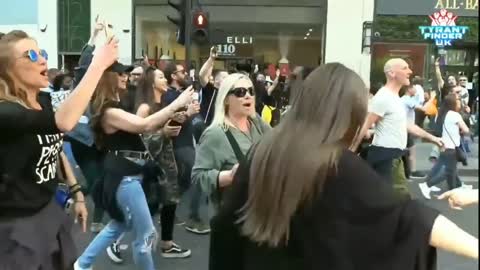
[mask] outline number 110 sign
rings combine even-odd
[[[220,44],[222,45],[217,45],[217,52],[219,56],[235,56],[236,50],[236,48],[234,44]]]

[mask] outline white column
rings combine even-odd
[[[141,58],[142,53],[142,49],[144,49],[144,34],[142,30],[142,25],[143,21],[138,15],[136,19],[135,32],[136,36],[135,43],[135,54],[134,58]]]
[[[370,67],[371,57],[370,53],[362,53],[361,47],[362,43],[363,22],[368,21],[373,21],[374,5],[374,0],[328,0],[327,20],[326,27],[325,63],[334,62],[339,62],[352,69],[360,75],[368,87],[370,83]]]
[[[58,9],[57,0],[38,0],[38,16],[37,31],[34,33],[29,33],[37,39],[40,48],[45,49],[49,55],[48,64],[49,68],[59,68],[58,57],[58,32],[57,19]]]
[[[119,40],[119,46],[120,50],[119,61],[125,64],[132,64],[132,15],[133,11],[132,0],[91,0],[91,25],[94,26],[96,16],[100,14],[100,18],[105,20],[113,26],[113,33]],[[97,46],[105,43],[105,36],[101,35],[97,42]]]

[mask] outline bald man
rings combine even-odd
[[[408,123],[404,106],[399,96],[399,92],[402,87],[410,85],[410,77],[412,72],[407,62],[403,59],[395,58],[387,61],[384,67],[384,71],[386,78],[386,83],[375,95],[370,102],[369,111],[366,122],[361,131],[362,137],[368,137],[368,129],[375,125],[372,144],[368,151],[367,160],[372,167],[390,183],[394,186],[393,168],[394,164],[398,166],[403,165],[401,159],[405,152],[407,145],[407,134],[410,133],[416,136],[426,139],[439,145],[442,144],[441,139],[431,135],[413,123]],[[406,190],[406,183],[401,189]]]

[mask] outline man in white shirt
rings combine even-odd
[[[373,141],[368,153],[367,160],[372,167],[389,182],[393,185],[394,181],[393,176],[393,161],[401,158],[407,146],[407,133],[411,133],[419,137],[424,138],[437,144],[442,145],[441,139],[428,133],[413,123],[409,125],[403,104],[399,96],[399,92],[402,86],[406,86],[410,85],[410,77],[412,73],[406,61],[402,59],[396,58],[387,61],[384,67],[384,71],[387,81],[384,87],[381,88],[372,99],[366,121],[361,131],[361,140],[367,133],[369,128],[375,124],[375,131]],[[406,186],[406,182],[400,185]],[[358,146],[358,140],[355,146]]]

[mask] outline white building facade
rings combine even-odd
[[[0,32],[6,33],[12,30],[23,30],[38,41],[40,47],[46,50],[49,55],[48,63],[49,67],[58,67],[58,45],[57,41],[58,37],[57,24],[57,0],[18,0],[16,1],[2,1],[2,14],[0,17]]]

